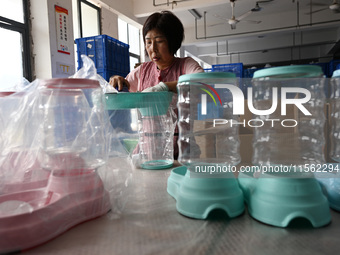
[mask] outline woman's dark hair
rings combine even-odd
[[[143,29],[143,39],[145,44],[145,37],[147,33],[151,30],[156,29],[163,34],[166,38],[168,42],[169,50],[171,54],[175,54],[180,47],[184,38],[184,28],[181,22],[172,12],[168,11],[163,11],[154,13],[148,17],[144,24]]]

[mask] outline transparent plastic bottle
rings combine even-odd
[[[42,140],[41,144],[42,152],[41,158],[42,166],[47,169],[59,169],[57,170],[87,168],[96,169],[105,163],[107,147],[105,139],[106,122],[104,118],[104,97],[98,81],[86,79],[52,79],[41,81],[39,88],[40,91],[39,104],[40,113],[35,116],[40,119],[42,130]]]
[[[139,158],[141,167],[147,169],[162,169],[172,167],[174,158],[173,155],[173,128],[172,119],[169,115],[165,114],[163,115],[141,115],[139,121]]]
[[[324,90],[324,81],[322,70],[319,66],[307,65],[299,65],[295,66],[289,66],[269,68],[260,70],[254,73],[252,94],[248,90],[248,101],[253,102],[254,109],[261,110],[269,110],[273,105],[274,99],[277,95],[277,106],[275,111],[264,115],[254,114],[253,118],[264,124],[254,128],[253,153],[252,164],[260,166],[268,166],[287,167],[294,172],[294,168],[302,167],[306,164],[316,164],[325,162],[323,148],[325,143],[324,132],[325,117],[324,112],[325,95]],[[287,100],[283,100],[286,96]]]
[[[139,111],[138,125],[139,137],[138,165],[145,169],[163,169],[172,167],[174,159],[174,148],[173,144],[174,130],[174,112],[170,105],[171,101],[173,98],[173,93],[167,92],[147,92],[142,94],[142,100],[139,105],[138,111]]]
[[[231,86],[236,89],[242,92],[237,86],[237,80],[234,74],[230,73],[199,73],[180,76],[178,84],[179,135],[179,162],[187,167],[188,170],[197,172],[198,168],[202,167],[201,171],[206,171],[205,167],[220,167],[235,166],[240,162],[239,145],[240,144],[238,134],[239,127],[236,123],[239,117],[233,113],[233,96],[230,90],[225,85]]]
[[[330,82],[331,84],[330,104],[331,118],[331,135],[330,133],[331,145],[330,156],[334,161],[339,162],[340,162],[340,69],[335,71],[334,72]]]

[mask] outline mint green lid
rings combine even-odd
[[[323,72],[321,67],[316,65],[291,65],[289,66],[275,67],[263,69],[259,70],[254,73],[253,78],[261,78],[265,77],[280,78],[303,78],[314,77],[318,77],[323,75]]]
[[[332,76],[333,78],[337,78],[340,77],[340,69],[334,71]]]
[[[105,94],[106,105],[106,109],[108,110],[129,109],[138,108],[143,116],[150,116],[161,115],[165,115],[171,102],[173,97],[174,92],[162,91],[159,92],[149,92],[143,93],[139,92],[121,93],[109,93]]]
[[[150,170],[160,170],[169,168],[173,166],[173,161],[171,160],[153,160],[145,162],[141,165],[142,168]]]
[[[225,79],[236,78],[236,76],[234,73],[226,72],[206,72],[208,73],[203,72],[201,73],[197,73],[181,75],[179,78],[178,83],[185,82],[201,82],[207,80],[212,80]]]

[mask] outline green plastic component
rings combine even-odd
[[[169,168],[173,166],[173,161],[171,160],[154,160],[145,162],[141,165],[142,168],[150,170],[160,170]]]
[[[266,77],[275,78],[302,78],[319,77],[323,75],[323,72],[321,67],[316,65],[291,65],[289,66],[275,67],[262,69],[257,71],[254,73],[253,78],[262,78]]]
[[[151,116],[162,115],[166,114],[174,93],[165,91],[159,92],[147,92],[143,93],[139,92],[123,93],[113,93],[105,94],[106,106],[107,110],[129,109],[138,108],[143,116]]]
[[[179,77],[178,83],[189,82],[201,82],[208,83],[210,84],[216,82],[214,81],[219,81],[222,79],[235,79],[236,77],[237,76],[233,73],[225,72],[217,72],[203,73],[204,72],[200,73],[186,74]]]
[[[167,182],[167,191],[176,201],[176,208],[178,212],[188,217],[199,219],[206,219],[211,211],[218,209],[224,210],[230,218],[238,216],[244,212],[244,203],[242,191],[239,186],[236,179],[232,173],[225,174],[216,178],[213,178],[205,176],[199,177],[190,173],[185,166],[181,166],[172,170]]]
[[[287,227],[292,220],[296,218],[303,218],[309,220],[315,228],[324,226],[330,223],[331,219],[330,210],[327,199],[324,195],[318,181],[313,176],[307,175],[305,176],[299,173],[290,173],[286,176],[285,173],[263,173],[257,172],[254,168],[254,172],[240,172],[238,178],[239,183],[244,195],[245,201],[248,207],[249,214],[258,221],[271,225],[279,227]]]
[[[136,147],[139,141],[138,139],[134,139],[128,138],[130,139],[123,139],[123,142],[124,146],[128,153],[132,153],[133,151]]]

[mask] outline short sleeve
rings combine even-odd
[[[131,71],[126,77],[126,79],[129,83],[130,84],[130,88],[129,91],[132,92],[137,92],[139,80],[140,80],[141,66],[143,65],[141,65]]]
[[[204,69],[199,65],[197,61],[196,61],[192,58],[191,57],[187,57],[185,60],[183,67],[183,74],[197,73],[204,72]]]

